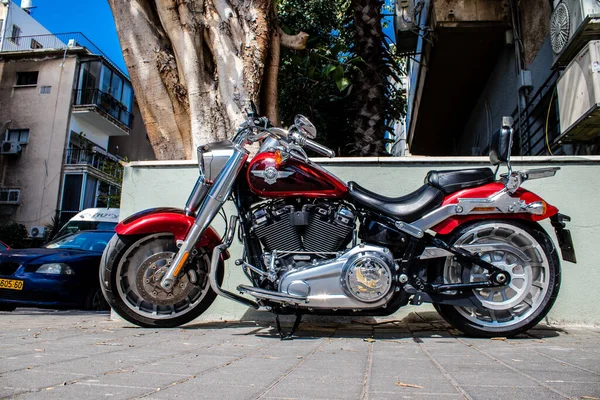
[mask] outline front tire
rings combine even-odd
[[[461,227],[447,238],[447,244],[458,245],[499,243],[507,246],[497,250],[485,252],[481,255],[484,260],[510,272],[512,279],[509,285],[499,287],[473,290],[473,295],[482,303],[483,308],[443,305],[436,304],[435,308],[446,321],[466,334],[475,337],[513,336],[528,330],[540,322],[550,310],[558,294],[560,285],[560,265],[556,249],[547,233],[538,224],[530,224],[519,221],[488,221],[478,222]],[[465,268],[448,256],[442,267],[445,283],[474,282],[487,279],[484,270],[478,266]]]
[[[216,298],[216,294],[210,287],[209,278],[210,260],[207,254],[201,249],[190,259],[177,279],[174,289],[169,293],[160,287],[160,281],[177,250],[174,237],[166,232],[144,236],[126,237],[114,236],[108,244],[101,261],[100,281],[103,293],[110,306],[124,319],[141,327],[164,328],[176,327],[192,321],[204,312]]]

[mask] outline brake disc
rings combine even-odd
[[[198,280],[197,274],[194,270],[190,270],[177,278],[176,283],[170,292],[161,287],[160,282],[170,266],[172,260],[174,256],[175,252],[161,252],[148,257],[139,267],[136,276],[136,287],[139,294],[143,300],[156,305],[164,306],[176,304],[187,298],[190,293],[194,288],[195,284]]]

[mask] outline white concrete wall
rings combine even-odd
[[[104,149],[108,149],[109,136],[104,132],[96,126],[78,117],[77,114],[71,114],[69,130],[78,134],[83,134],[85,138]]]
[[[600,201],[597,194],[600,183],[600,157],[557,157],[553,158],[518,158],[513,163],[522,169],[555,166],[562,167],[556,177],[526,182],[524,187],[542,196],[545,200],[559,208],[561,212],[574,218],[569,225],[576,247],[578,264],[563,262],[563,281],[560,295],[548,318],[552,321],[589,324],[600,324],[600,312],[597,307],[600,302],[600,291],[597,286],[600,281],[600,267],[597,261],[597,247],[600,242]],[[353,180],[373,191],[390,196],[400,196],[418,188],[429,170],[463,168],[487,165],[487,159],[482,157],[437,159],[422,157],[319,160],[323,166],[345,181]],[[183,207],[197,177],[197,166],[189,162],[135,162],[125,168],[121,208],[121,219],[143,209],[160,206]],[[244,307],[227,299],[219,298],[202,318],[207,319],[237,319],[255,316]],[[231,289],[247,281],[233,261],[241,256],[241,247],[236,240],[230,250],[232,257],[227,264],[225,286]],[[418,308],[409,306],[401,310],[395,317],[412,310],[432,309],[427,304]],[[221,232],[224,228],[218,217],[213,225]],[[544,226],[555,240],[555,235],[548,222],[543,222]],[[228,215],[234,210],[230,204],[227,208]]]

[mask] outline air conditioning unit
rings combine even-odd
[[[419,35],[419,28],[418,21],[415,20],[415,4],[414,0],[395,0],[395,7],[394,28],[396,40],[396,48],[398,53],[415,52]]]
[[[569,64],[577,53],[583,48],[588,41],[595,39],[600,39],[600,0],[561,0],[555,7],[551,16],[550,27],[550,31],[551,45],[555,55],[554,67],[563,67]]]
[[[600,132],[600,39],[588,43],[567,67],[557,82],[557,89],[561,134],[558,140],[567,143],[571,142],[582,143],[594,140]]]
[[[0,150],[0,154],[8,154],[6,155],[15,154],[19,154],[21,151],[21,145],[16,141],[5,141],[1,143]]]
[[[29,232],[29,236],[33,238],[43,238],[45,235],[45,229],[47,229],[43,226],[34,226],[30,228]]]
[[[16,205],[20,204],[21,189],[0,188],[0,204],[11,205]]]

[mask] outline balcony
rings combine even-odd
[[[128,111],[126,106],[111,95],[98,89],[80,89],[74,91],[73,114],[81,118],[87,122],[97,126],[109,136],[124,136],[128,135],[131,129],[133,118],[132,114]]]
[[[120,68],[103,52],[81,32],[69,32],[64,33],[11,37],[5,37],[0,46],[0,52],[6,53],[13,52],[38,52],[61,51],[73,49],[85,49],[91,54],[100,56],[114,68],[120,72],[123,76],[128,77],[128,74]]]
[[[113,183],[120,186],[123,178],[123,167],[120,163],[121,159],[93,145],[91,150],[74,148],[67,148],[65,151],[65,173],[71,173],[84,172],[92,175],[99,179]]]

